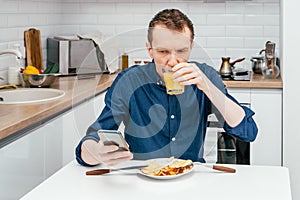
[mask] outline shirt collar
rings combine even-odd
[[[149,66],[151,70],[149,71],[151,71],[151,75],[153,79],[153,80],[158,86],[162,86],[165,87],[165,84],[163,80],[161,79],[156,70],[156,67],[154,61],[152,60],[153,61],[148,64],[151,66]]]

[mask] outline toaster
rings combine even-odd
[[[47,66],[51,66],[55,64],[59,64],[59,73],[63,75],[93,74],[108,72],[108,68],[106,63],[104,54],[99,47],[93,40],[89,39],[60,39],[55,37],[53,38],[47,38]]]

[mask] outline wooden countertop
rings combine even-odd
[[[34,124],[42,121],[56,114],[86,100],[106,90],[111,85],[117,74],[105,74],[101,75],[98,75],[94,78],[78,80],[76,76],[60,77],[52,86],[52,88],[60,89],[65,91],[65,95],[63,97],[56,100],[48,101],[42,103],[26,104],[22,104],[8,105],[0,104],[0,141],[5,138]]]
[[[2,139],[21,131],[26,131],[31,126],[42,122],[60,113],[72,108],[72,106],[76,105],[90,98],[91,98],[104,91],[111,85],[117,74],[105,74],[96,76],[95,78],[78,80],[76,76],[64,77],[60,77],[54,84],[52,88],[60,89],[65,91],[65,96],[59,99],[42,103],[26,104],[8,105],[0,104],[0,144]],[[274,79],[264,79],[259,75],[253,75],[250,81],[223,81],[228,88],[282,88],[282,78]]]
[[[279,77],[275,79],[264,79],[262,75],[256,74],[251,74],[251,80],[249,81],[223,81],[227,88],[265,88],[282,89],[283,87],[283,83],[281,77]]]

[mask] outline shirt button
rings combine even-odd
[[[171,119],[174,119],[176,117],[173,115],[171,115]]]
[[[174,136],[171,140],[174,142],[176,139]]]

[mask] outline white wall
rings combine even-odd
[[[60,28],[62,8],[61,2],[57,0],[51,1],[39,0],[41,1],[21,0],[17,1],[13,0],[0,0],[0,49],[14,48],[14,44],[19,44],[24,45],[24,38],[23,40],[24,31],[30,28],[37,28],[41,30],[42,38],[42,45],[44,49],[43,54],[43,58],[45,58],[46,39],[45,38],[49,35],[61,32]],[[6,83],[7,83],[7,69],[10,65],[14,65],[16,64],[14,56],[8,55],[2,55],[0,58],[0,76],[5,77],[4,81],[0,80],[0,85]]]
[[[299,60],[300,30],[299,24],[295,22],[300,16],[299,10],[300,4],[300,0],[282,0],[282,43],[283,67],[283,82],[284,80],[283,89],[283,165],[289,168],[292,190],[293,199],[300,199],[300,175],[299,171],[300,167],[299,157],[300,147],[299,115],[300,111],[300,93],[299,80],[300,68],[298,64]]]
[[[237,58],[246,57],[246,60],[236,65],[242,67],[250,68],[250,57],[264,48],[265,42],[268,40],[275,41],[279,50],[279,21],[280,11],[279,0],[226,1],[218,0],[207,0],[207,2],[224,2],[222,3],[203,3],[203,1],[169,0],[164,1],[154,0],[150,1],[142,0],[86,0],[57,0],[53,1],[47,0],[1,0],[0,15],[0,49],[12,48],[15,43],[23,43],[23,32],[29,28],[34,27],[41,30],[43,46],[44,59],[46,59],[46,38],[53,35],[86,33],[98,30],[104,33],[105,39],[115,38],[111,42],[116,42],[116,47],[121,49],[125,47],[131,51],[130,58],[147,58],[147,54],[145,50],[146,30],[149,21],[156,12],[164,8],[176,7],[182,10],[191,18],[195,25],[196,39],[196,47],[192,56],[193,59],[199,59],[219,69],[222,56],[230,56],[232,61]],[[7,72],[7,65],[12,63],[12,56],[0,56],[0,76],[6,76]],[[0,81],[1,85],[5,81]]]

